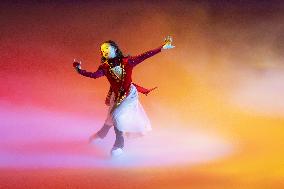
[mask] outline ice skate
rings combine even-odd
[[[112,157],[117,157],[122,155],[123,153],[123,149],[121,148],[114,147],[113,149],[112,147],[111,154]]]
[[[101,138],[96,134],[92,135],[89,137],[89,144],[95,145],[99,144],[102,140],[102,138]]]

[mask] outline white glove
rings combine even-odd
[[[171,49],[175,47],[176,46],[174,46],[171,44],[173,40],[171,36],[167,36],[164,41],[165,41],[165,43],[162,48],[165,49]]]

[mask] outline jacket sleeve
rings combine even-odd
[[[153,50],[148,51],[139,55],[131,57],[129,57],[127,62],[132,66],[136,66],[137,65],[146,59],[151,57],[155,55],[160,52],[161,52],[161,50],[163,46],[161,46]]]
[[[99,67],[97,71],[95,72],[89,72],[85,70],[79,69],[77,67],[77,72],[82,75],[86,77],[94,78],[94,79],[104,76],[104,74],[103,70]]]

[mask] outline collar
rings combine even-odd
[[[115,57],[116,58],[108,59],[107,62],[111,67],[114,67],[120,65],[121,61],[121,58]]]

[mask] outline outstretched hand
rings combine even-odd
[[[163,49],[171,49],[175,47],[175,46],[172,45],[172,42],[173,40],[171,36],[167,36],[164,41],[165,41],[165,43],[162,48]]]
[[[73,66],[76,70],[81,69],[81,61],[76,61],[78,60],[74,59],[73,64]]]

